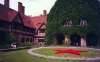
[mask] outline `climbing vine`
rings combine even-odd
[[[45,40],[47,45],[53,44],[54,40],[54,37],[56,33],[64,33],[62,34],[67,35],[69,36],[74,33],[76,33],[82,36],[82,37],[85,36],[86,36],[86,34],[90,32],[95,32],[98,36],[100,33],[100,29],[99,31],[100,23],[100,2],[97,0],[57,0],[54,5],[51,9],[50,12],[47,17],[47,21],[46,32]],[[72,25],[71,26],[67,26],[63,27],[63,24],[61,24],[67,20],[71,20],[72,21]],[[80,25],[80,20],[87,20],[87,25]]]

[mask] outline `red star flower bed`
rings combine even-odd
[[[84,52],[89,52],[86,50],[78,50],[70,49],[62,50],[58,49],[53,51],[55,51],[55,54],[68,53],[80,56],[82,55],[79,53]]]

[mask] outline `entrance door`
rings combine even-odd
[[[72,47],[73,46],[80,46],[81,44],[81,39],[80,35],[79,35],[75,33],[76,34],[72,34],[70,37]]]
[[[98,36],[94,33],[89,33],[86,37],[87,46],[97,46],[98,44]]]
[[[62,34],[58,34],[56,35],[57,37],[56,36],[57,40],[58,45],[62,45],[65,38],[66,37]]]

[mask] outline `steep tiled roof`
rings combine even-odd
[[[43,23],[47,24],[46,23],[47,16],[36,16],[34,17],[30,17],[36,29],[38,29],[41,25]]]
[[[22,14],[21,13],[22,19],[24,22],[23,22],[25,26],[32,28],[36,28],[35,27],[30,17]]]
[[[19,12],[13,11],[8,11],[8,14],[9,22],[12,22],[14,18],[15,18],[18,13]]]
[[[0,19],[5,21],[12,22],[13,20],[19,12],[14,10],[10,8],[8,8],[4,5],[0,4]],[[32,21],[31,21],[30,17],[27,16],[21,13],[19,14],[21,15],[24,25],[24,26],[32,28],[35,28]]]

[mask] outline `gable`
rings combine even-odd
[[[37,31],[44,22],[46,25],[47,16],[37,16],[35,17],[30,17],[36,29]]]
[[[44,24],[39,28],[41,29],[45,29],[46,27],[46,25]]]
[[[38,28],[36,32],[38,32],[40,30],[45,30],[46,28],[46,27],[45,23],[42,23],[39,28]]]
[[[46,29],[46,27],[45,23],[42,23],[42,25],[40,25],[39,29]]]
[[[22,20],[19,14],[18,13],[13,21],[14,22],[20,23],[23,24]]]
[[[46,26],[45,23],[42,23],[38,29],[37,32],[41,33],[45,33]]]

